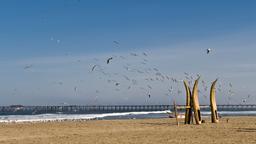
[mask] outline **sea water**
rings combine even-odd
[[[167,110],[165,111],[152,111],[142,112],[144,111],[138,112],[121,112],[115,113],[116,112],[111,113],[91,114],[49,114],[27,115],[1,115],[0,118],[0,123],[9,123],[16,122],[14,123],[27,122],[39,122],[60,121],[64,121],[69,120],[67,121],[78,120],[83,120],[104,119],[135,119],[156,118],[167,118],[171,112],[171,111]],[[256,111],[218,111],[219,115],[222,116],[256,116]],[[201,114],[205,117],[209,117],[211,113],[208,111],[202,111]],[[181,113],[179,114],[183,114],[185,113]]]
[[[164,111],[160,111],[134,112],[129,112],[115,113],[111,113],[91,114],[48,114],[28,115],[1,115],[0,118],[0,122],[41,122],[56,121],[75,120],[83,120],[102,119],[116,119],[135,118],[149,118],[158,117],[162,114],[163,115],[162,117],[166,116],[166,115],[171,112],[168,110]],[[158,116],[155,115],[159,114],[158,115]]]

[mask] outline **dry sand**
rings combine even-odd
[[[256,144],[256,117],[234,117],[230,118],[227,124],[226,118],[222,118],[220,124],[212,124],[208,118],[205,123],[201,125],[188,125],[180,124],[180,126],[175,125],[175,119],[154,119],[132,120],[95,120],[80,122],[58,122],[38,123],[8,124],[0,124],[0,144],[8,143],[19,144],[17,143],[31,144],[64,143],[74,144],[78,143],[89,144],[130,144],[134,143],[139,144],[185,144],[183,143],[192,144],[214,144]]]

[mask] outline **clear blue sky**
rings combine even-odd
[[[254,39],[256,32],[256,0],[217,0],[213,1],[199,0],[192,1],[188,0],[125,0],[90,0],[22,0],[6,0],[0,2],[0,65],[2,69],[0,73],[1,80],[0,97],[0,105],[19,104],[31,105],[36,104],[57,104],[63,102],[75,104],[121,104],[125,103],[156,104],[164,103],[171,99],[177,99],[181,104],[184,100],[173,96],[169,100],[159,88],[150,92],[158,97],[148,99],[142,96],[143,92],[136,93],[136,89],[129,91],[120,86],[118,93],[107,90],[95,93],[96,89],[106,89],[106,81],[114,77],[106,78],[97,74],[88,73],[92,65],[96,64],[110,68],[104,64],[106,57],[120,55],[128,57],[124,63],[118,60],[119,64],[111,63],[111,69],[120,69],[132,59],[128,53],[148,51],[152,67],[162,68],[162,73],[169,74],[180,79],[184,78],[184,72],[188,72],[194,75],[201,73],[209,83],[216,77],[220,77],[222,83],[228,85],[229,81],[234,83],[235,96],[231,103],[238,103],[250,93],[250,102],[256,102],[253,96],[254,91],[250,87],[253,83],[252,79],[256,77],[256,65],[254,56],[256,52]],[[205,50],[208,46],[213,49],[212,54],[205,56]],[[225,98],[221,98],[220,103],[229,103]],[[137,74],[130,74],[134,79],[141,76]],[[55,83],[61,82],[64,84],[58,87]],[[115,77],[116,81],[121,81],[121,77]],[[177,89],[184,90],[181,84]],[[33,66],[28,69],[23,68],[29,65]],[[74,96],[74,87],[78,90]],[[143,91],[143,86],[136,86]],[[163,87],[154,83],[155,87]],[[207,103],[208,99],[200,101]],[[116,40],[119,44],[112,43]],[[226,95],[223,91],[220,95]],[[136,66],[141,68],[137,62]],[[146,82],[141,82],[146,86]],[[125,95],[122,99],[120,95]]]

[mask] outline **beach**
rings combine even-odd
[[[197,144],[201,143],[216,144],[252,144],[256,143],[256,117],[223,117],[218,124],[211,124],[209,118],[205,119],[207,121],[201,125],[183,125],[183,119],[179,119],[181,125],[177,126],[175,119],[164,118],[160,119],[139,119],[117,120],[99,120],[77,121],[51,122],[23,123],[0,123],[0,144],[11,143],[15,144],[20,143],[33,144],[37,143],[41,144],[50,143],[74,143],[97,144],[130,144],[134,143],[143,144],[167,144],[165,143],[176,144],[188,143]]]

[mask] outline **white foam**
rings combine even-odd
[[[141,112],[132,112],[114,113],[96,114],[49,114],[31,115],[10,115],[0,116],[0,123],[13,123],[30,122],[45,122],[56,121],[75,120],[88,120],[102,118],[112,116],[117,116],[134,115],[153,114],[170,113],[169,109],[165,111],[159,111]]]
[[[233,116],[238,115],[256,115],[256,111],[218,111],[219,114],[224,115],[235,115]],[[201,114],[204,115],[211,115],[211,112],[209,111],[201,111]]]

